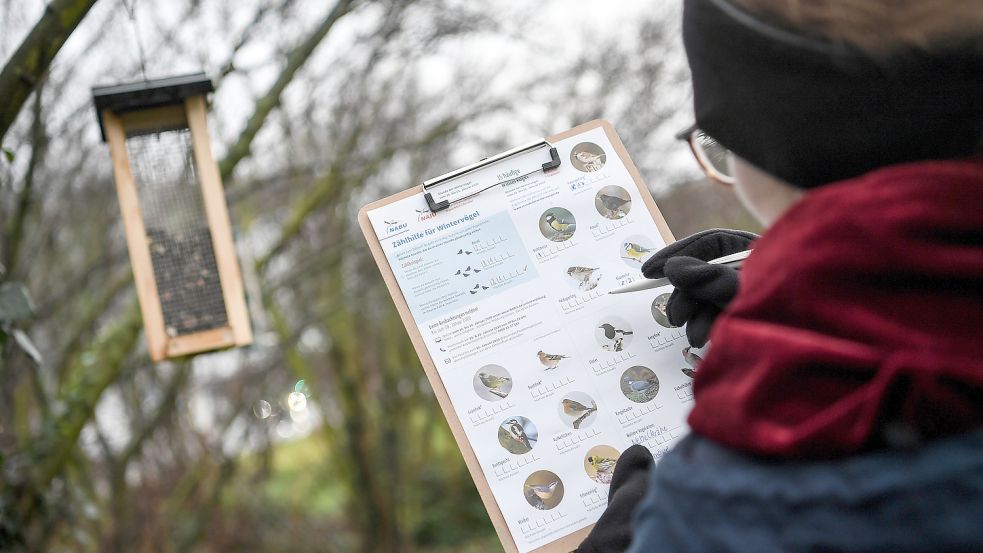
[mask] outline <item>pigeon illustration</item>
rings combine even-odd
[[[632,394],[636,397],[640,397],[640,400],[628,395],[629,399],[635,401],[646,402],[654,398],[657,394],[659,390],[659,383],[657,378],[653,375],[648,378],[633,378],[628,375],[624,375],[622,382],[624,388],[627,394]]]

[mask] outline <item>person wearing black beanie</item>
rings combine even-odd
[[[671,551],[717,552],[878,551],[983,551],[983,354],[983,109],[983,11],[977,3],[949,0],[684,0],[683,36],[693,81],[695,125],[681,134],[710,178],[732,185],[741,201],[767,228],[762,236],[716,228],[682,239],[652,256],[641,269],[647,278],[667,277],[675,287],[666,310],[671,323],[685,325],[692,346],[711,345],[694,378],[694,406],[688,420],[692,432],[652,468],[639,461],[617,466],[607,510],[578,551],[584,553]],[[705,261],[754,247],[740,272]]]

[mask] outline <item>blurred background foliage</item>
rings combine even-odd
[[[730,192],[702,181],[686,149],[671,136],[690,122],[688,78],[678,36],[678,5],[666,3],[541,2],[426,0],[171,0],[56,0],[0,0],[0,90],[5,104],[0,126],[0,551],[144,552],[307,551],[423,552],[501,550],[487,516],[353,218],[360,205],[501,149],[601,116],[614,122],[677,236],[716,226],[755,229]],[[204,70],[216,81],[210,124],[231,211],[256,339],[251,347],[154,364],[147,358],[106,147],[100,142],[89,87]]]

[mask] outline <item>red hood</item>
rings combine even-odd
[[[896,424],[926,439],[970,430],[983,424],[983,157],[965,161],[923,162],[885,168],[854,179],[821,187],[809,192],[755,243],[755,250],[742,269],[739,294],[713,327],[710,350],[694,381],[695,405],[688,422],[695,431],[734,448],[763,455],[789,457],[834,457],[876,446],[886,423]]]

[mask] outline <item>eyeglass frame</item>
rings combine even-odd
[[[704,155],[701,147],[696,144],[696,133],[703,132],[695,123],[675,135],[676,139],[686,141],[698,164],[708,178],[716,182],[725,186],[733,186],[736,182],[733,176],[723,174],[714,167],[712,162]],[[730,154],[729,150],[726,151]]]

